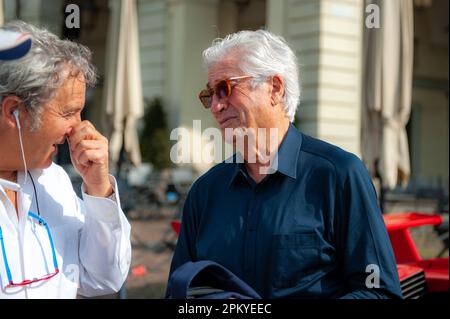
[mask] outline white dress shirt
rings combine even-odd
[[[77,294],[87,297],[114,293],[120,289],[127,276],[131,260],[130,226],[121,208],[117,185],[114,177],[109,176],[115,192],[114,199],[94,197],[86,194],[82,186],[83,201],[77,197],[67,173],[59,166],[53,163],[49,168],[41,170],[31,170],[24,186],[24,172],[18,172],[18,183],[23,187],[18,193],[18,215],[4,189],[0,184],[0,223],[5,248],[0,247],[0,298],[76,298]],[[6,255],[13,282],[17,283],[27,279],[39,278],[54,271],[51,246],[46,228],[28,215],[30,211],[38,216],[38,211],[49,227],[54,244],[59,271],[57,275],[50,279],[30,284],[26,286],[6,288],[8,281],[3,253]],[[34,190],[32,181],[34,181],[36,192]]]

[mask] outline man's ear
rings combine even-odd
[[[19,110],[20,100],[18,97],[14,96],[6,96],[1,103],[1,109],[0,116],[4,124],[8,125],[6,126],[17,128],[17,124],[16,119],[14,115],[14,111]]]
[[[272,84],[271,99],[271,103],[273,106],[277,105],[283,101],[285,90],[284,81],[281,77],[280,75],[274,75],[272,78]]]

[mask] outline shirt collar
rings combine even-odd
[[[280,146],[274,162],[278,164],[275,169],[281,173],[295,179],[297,178],[297,172],[298,162],[302,140],[302,135],[295,126],[291,123],[285,136]]]
[[[295,179],[297,178],[297,167],[302,141],[302,135],[295,126],[291,123],[275,157],[273,164],[273,169],[285,175]],[[235,165],[232,176],[229,185],[230,187],[236,179],[240,172],[243,173],[244,163],[242,156],[237,152],[233,157],[233,165]]]
[[[228,186],[229,188],[233,184],[237,177],[244,167],[244,161],[242,155],[239,153],[235,153],[232,158],[232,165],[234,165],[234,169],[229,183]]]

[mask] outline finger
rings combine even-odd
[[[79,125],[73,128],[69,136],[70,139],[74,147],[75,146],[79,141],[89,139],[89,140],[94,139],[100,135],[92,125],[85,123],[83,125]]]
[[[107,145],[104,141],[98,140],[83,140],[78,143],[76,147],[70,149],[70,151],[72,158],[76,160],[78,163],[80,155],[83,151],[90,150],[100,150],[104,152],[107,152]]]
[[[71,152],[75,152],[80,149],[99,148],[103,148],[108,149],[108,141],[105,137],[98,133],[96,138],[91,138],[93,137],[95,133],[90,134],[86,133],[87,134],[78,134],[71,139],[70,138],[70,142]]]
[[[74,149],[80,141],[85,140],[96,140],[104,138],[95,128],[91,123],[87,121],[83,121],[83,122],[73,128],[71,132],[68,137],[70,139],[71,145]]]
[[[92,149],[96,150],[103,153],[108,157],[108,141],[105,137],[101,136],[98,140],[82,140],[78,142],[74,147],[72,143],[71,146],[72,146],[70,151],[77,162],[78,161],[79,161],[80,154],[84,151]]]
[[[86,150],[82,151],[78,158],[78,163],[83,166],[89,166],[93,164],[106,164],[107,162],[107,155],[104,151],[93,149],[89,149],[91,150]]]

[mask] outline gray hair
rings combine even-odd
[[[235,54],[242,59],[238,66],[246,75],[250,75],[259,78],[265,78],[277,74],[281,76],[284,81],[285,86],[284,105],[286,115],[293,123],[300,98],[300,82],[297,58],[295,54],[284,39],[265,30],[249,31],[245,30],[227,36],[223,39],[215,39],[210,47],[203,51],[203,61],[206,68],[209,69],[215,64],[231,54]]]
[[[40,29],[22,21],[15,21],[3,25],[2,29],[29,34],[32,39],[32,45],[28,54],[18,60],[0,61],[0,102],[7,96],[16,96],[21,99],[31,117],[27,124],[30,130],[34,130],[40,127],[43,105],[52,99],[67,77],[76,76],[80,73],[84,76],[87,86],[94,86],[96,82],[96,70],[91,61],[91,52],[87,47],[68,40],[61,40],[55,35],[45,29]]]

